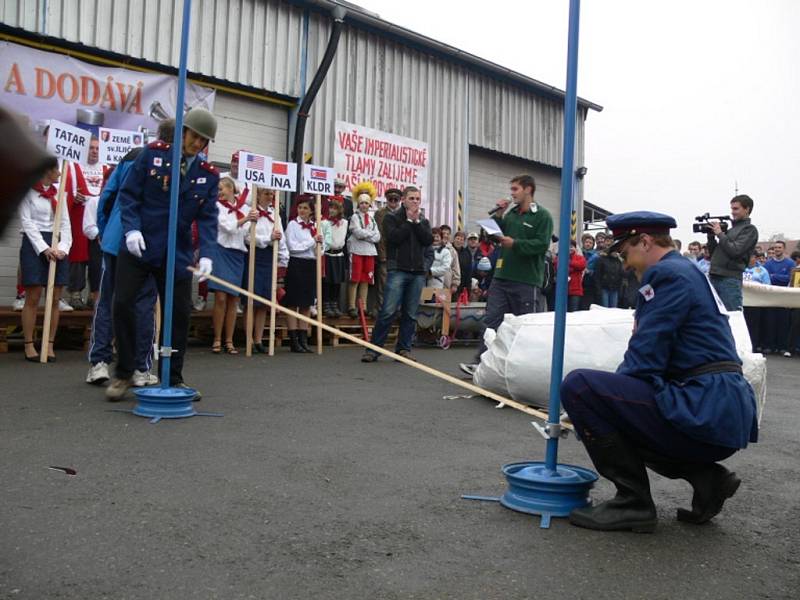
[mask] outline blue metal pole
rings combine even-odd
[[[191,0],[183,0],[183,13],[176,110],[170,193],[170,209],[169,213],[166,276],[163,313],[163,343],[161,347],[161,389],[169,388],[171,359],[172,327],[176,245],[178,212],[178,197],[181,178],[180,167],[182,152],[185,89],[190,25]]]
[[[559,258],[556,283],[556,301],[548,420],[550,425],[558,425],[560,412],[560,386],[563,375],[563,368],[567,299],[568,295],[568,270],[571,227],[571,209],[573,205],[574,185],[573,187],[574,174],[575,130],[577,109],[577,79],[580,0],[570,0],[566,91],[564,105],[564,134],[561,182],[559,242],[558,249]],[[555,472],[557,464],[558,437],[554,436],[547,439],[546,456],[546,468]]]

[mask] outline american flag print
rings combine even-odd
[[[256,170],[264,170],[265,165],[265,161],[263,156],[251,154],[248,154],[246,158],[246,168]]]

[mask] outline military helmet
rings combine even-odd
[[[193,108],[185,115],[184,122],[184,127],[188,128],[211,141],[214,141],[217,129],[217,123],[216,119],[210,111],[202,108]]]

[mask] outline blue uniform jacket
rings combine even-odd
[[[655,389],[656,402],[663,416],[683,433],[699,441],[731,448],[745,448],[749,442],[757,441],[757,412],[753,390],[744,377],[737,373],[717,373],[685,378],[679,374],[713,362],[734,361],[740,364],[727,316],[721,313],[707,278],[687,259],[673,250],[659,262],[646,270],[642,279],[635,320],[636,325],[623,361],[616,372],[648,381]]]
[[[126,174],[133,164],[133,160],[119,163],[105,185],[98,202],[97,215],[97,224],[101,241],[101,249],[105,253],[117,256],[122,238],[122,228],[119,202],[115,202],[107,219],[104,210],[106,204],[119,190]]]
[[[123,236],[133,230],[141,231],[146,247],[141,260],[152,266],[162,266],[166,264],[172,161],[173,156],[171,145],[160,141],[151,144],[140,154],[125,177],[117,199],[120,209]],[[217,201],[219,174],[216,168],[198,156],[191,164],[187,173],[181,180],[179,189],[175,276],[179,279],[192,276],[187,267],[193,264],[192,222],[197,220],[199,235],[199,256],[211,258],[217,239]],[[120,252],[128,252],[123,242],[120,247]]]

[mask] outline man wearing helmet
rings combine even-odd
[[[173,152],[170,143],[156,141],[145,148],[129,171],[118,195],[124,239],[118,255],[116,290],[113,307],[118,359],[114,378],[105,393],[110,401],[121,400],[130,385],[130,378],[135,368],[136,332],[135,301],[140,289],[150,277],[155,278],[163,306],[166,275],[167,246]],[[216,168],[197,155],[215,138],[217,124],[215,117],[207,110],[194,108],[184,118],[180,172],[176,248],[172,344],[174,353],[171,359],[170,386],[184,387],[182,369],[188,334],[192,284],[191,275],[187,269],[193,262],[192,222],[197,221],[199,236],[199,271],[201,276],[210,274],[212,269],[211,253],[217,237],[217,193],[219,174]]]

